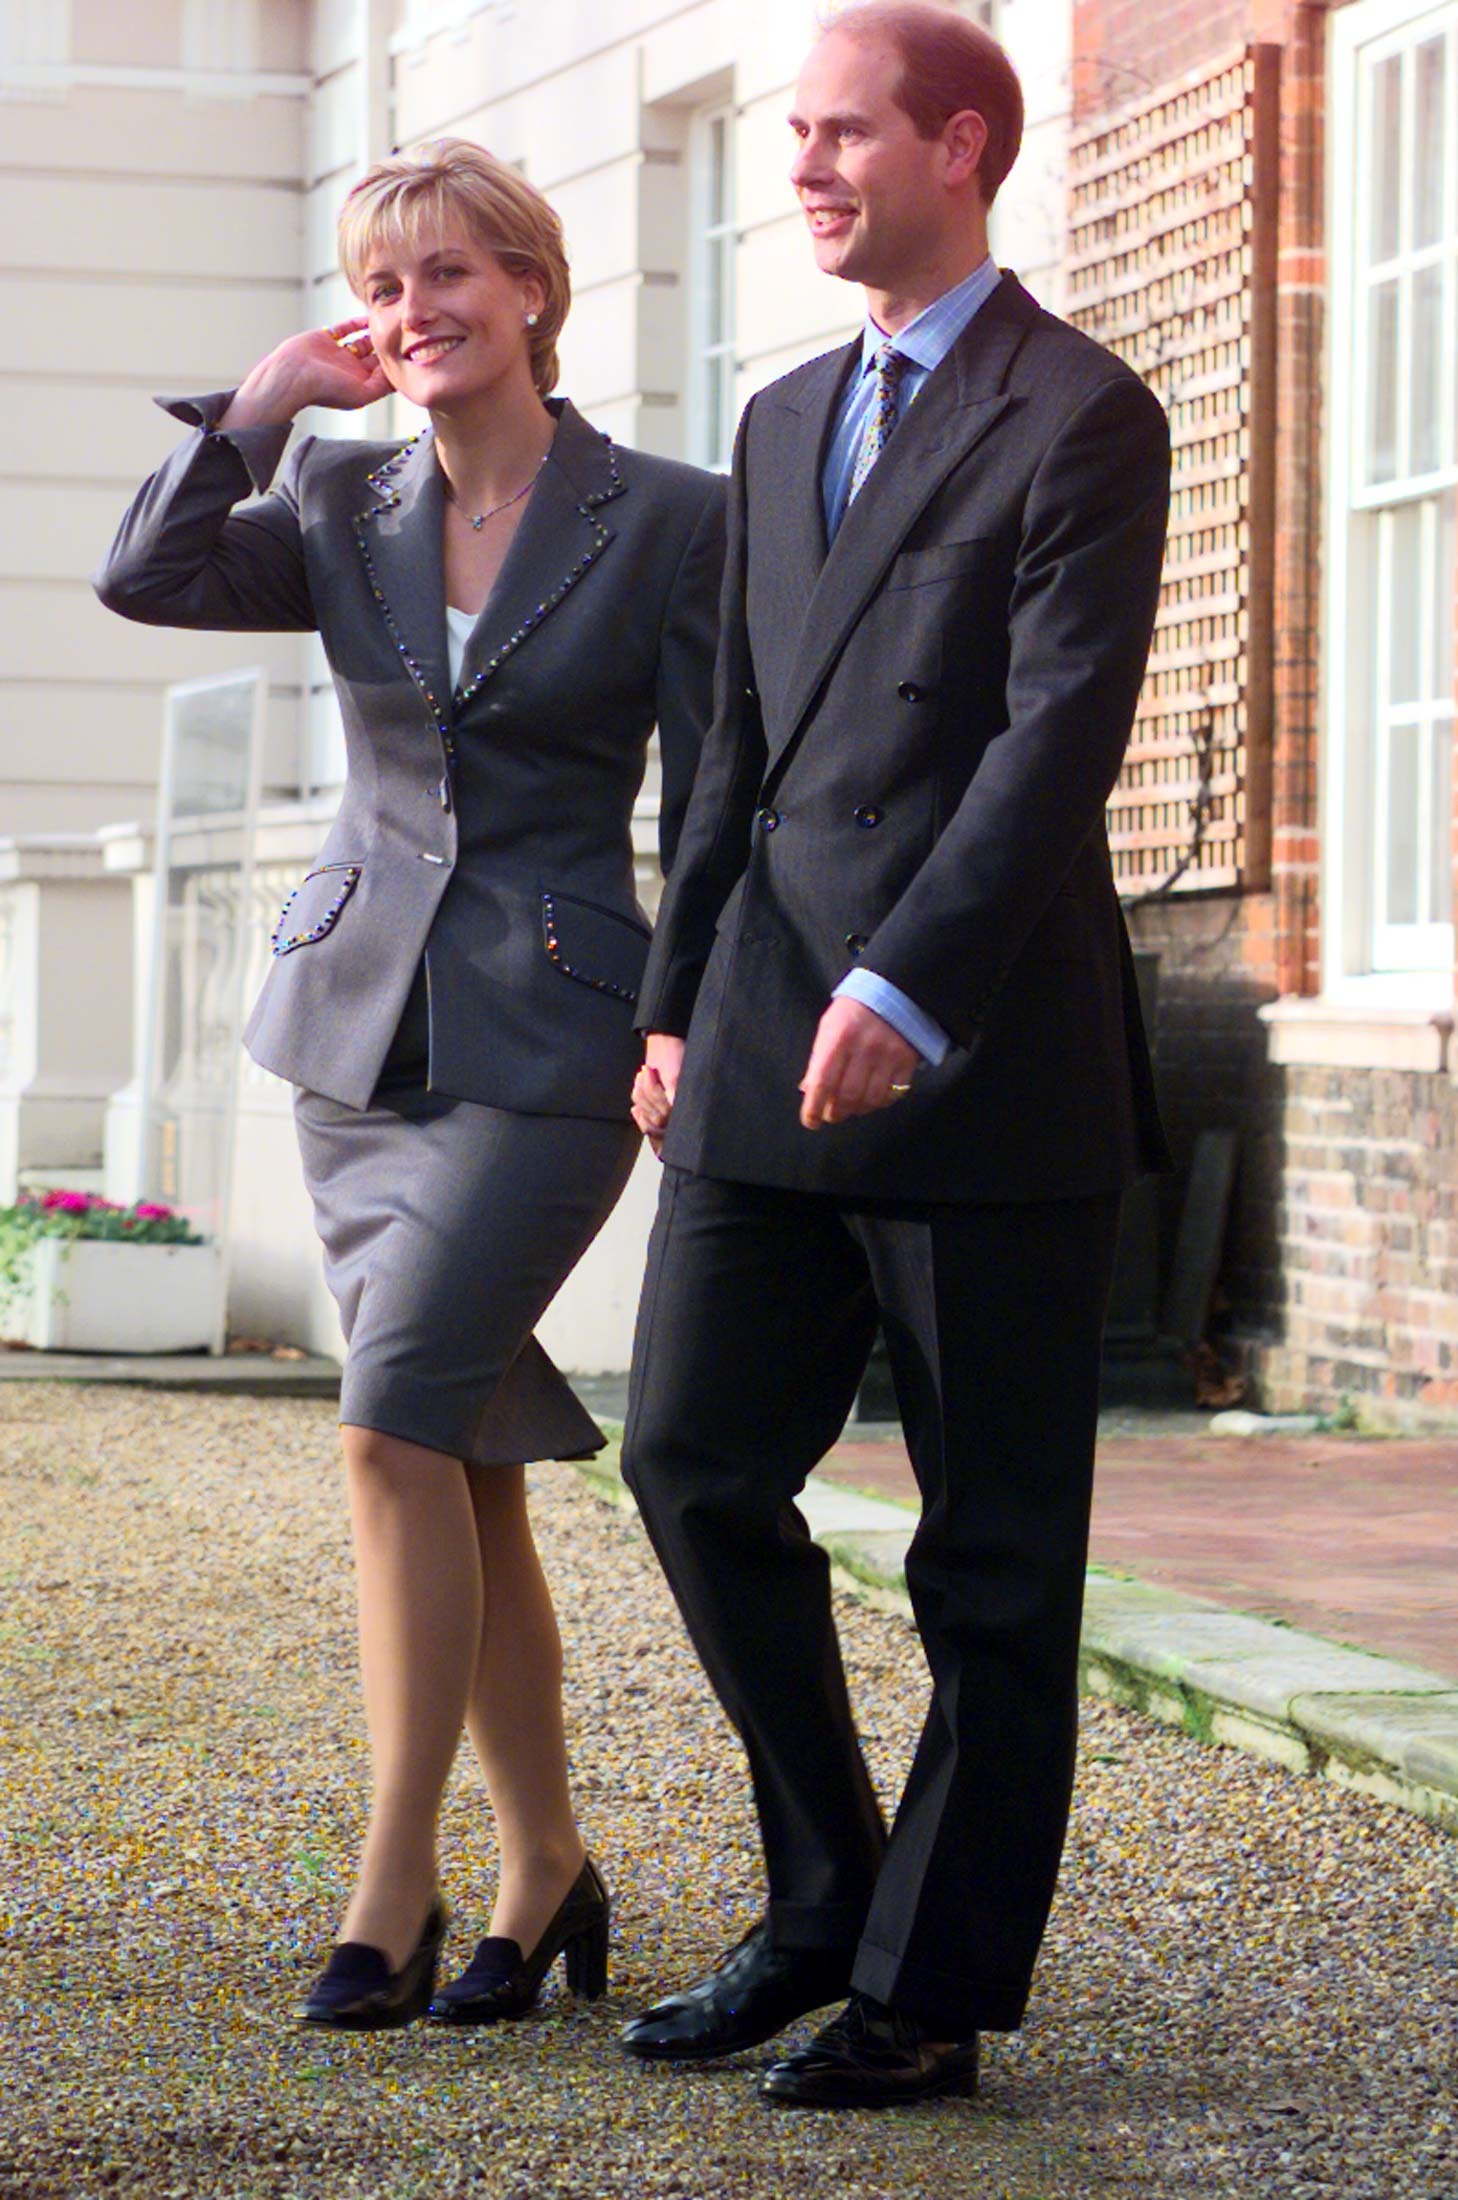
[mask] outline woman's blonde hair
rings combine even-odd
[[[368,264],[379,248],[416,247],[424,233],[444,230],[456,220],[514,276],[536,276],[544,294],[537,323],[526,331],[533,379],[539,395],[549,394],[558,380],[557,340],[570,307],[571,286],[560,221],[548,202],[520,173],[477,144],[458,138],[442,138],[396,154],[372,166],[346,197],[337,226],[341,268],[352,290],[360,297]]]

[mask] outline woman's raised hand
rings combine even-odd
[[[336,409],[358,409],[388,394],[390,385],[370,345],[367,320],[356,316],[326,328],[306,331],[285,340],[252,369],[219,422],[220,428],[286,424],[309,405]]]

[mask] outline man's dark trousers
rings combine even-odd
[[[1056,1879],[1071,1794],[1076,1728],[1076,1674],[1097,1407],[1100,1345],[1119,1199],[978,1205],[868,1202],[734,1183],[669,1168],[650,1250],[623,1464],[702,1660],[748,1752],[766,1855],[772,1935],[780,1946],[857,1947],[853,1985],[950,2038],[1019,2024]],[[831,1611],[828,1565],[793,1502],[847,1417],[880,1318],[923,1504],[905,1571],[932,1683],[932,1702],[888,1845],[854,1730]]]

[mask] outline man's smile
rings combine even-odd
[[[804,211],[813,234],[820,236],[832,234],[853,219],[856,211],[854,206],[843,203],[818,203],[806,205]]]

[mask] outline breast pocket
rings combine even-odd
[[[887,590],[910,589],[955,578],[989,565],[993,556],[996,540],[993,535],[965,538],[902,551],[892,563],[885,584]]]
[[[276,959],[323,940],[334,930],[362,875],[362,864],[342,863],[323,866],[308,874],[285,902],[271,936],[271,953]]]
[[[564,977],[629,1004],[636,1004],[651,938],[647,928],[632,918],[556,890],[544,890],[540,896],[543,947],[554,968]]]

